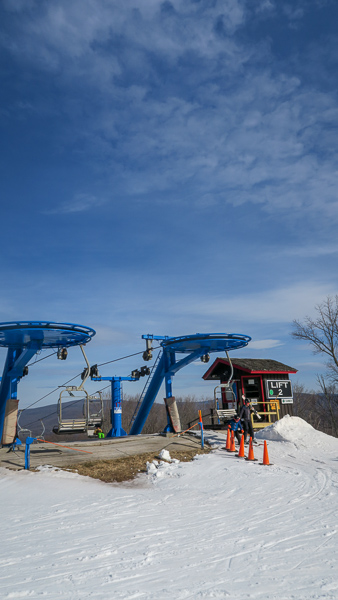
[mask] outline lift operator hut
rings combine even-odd
[[[274,360],[264,359],[240,359],[232,358],[233,372],[232,384],[233,394],[226,392],[225,388],[221,388],[221,401],[223,409],[234,408],[239,410],[242,405],[242,395],[244,394],[261,417],[259,421],[254,420],[253,424],[254,428],[262,428],[278,420],[287,414],[293,416],[293,398],[291,382],[288,375],[297,373],[296,369]],[[203,376],[204,380],[218,380],[221,384],[227,382],[231,375],[231,367],[227,359],[217,358]]]

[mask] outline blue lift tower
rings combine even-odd
[[[28,373],[27,364],[38,351],[48,348],[57,348],[58,358],[64,359],[67,355],[67,348],[73,346],[84,345],[90,341],[96,332],[90,328],[75,324],[35,321],[22,321],[18,322],[12,322],[0,323],[0,346],[8,348],[0,386],[0,444],[3,437],[3,432],[7,405],[8,401],[17,399],[17,385],[21,378]]]
[[[210,353],[215,352],[220,352],[238,349],[247,346],[252,337],[241,334],[215,333],[197,334],[178,337],[147,335],[141,337],[146,340],[147,348],[144,354],[144,360],[151,358],[152,352],[151,344],[153,340],[159,341],[162,349],[162,353],[136,416],[130,430],[130,435],[136,435],[141,433],[150,411],[164,379],[165,387],[166,399],[172,398],[172,378],[179,370],[196,360],[200,359],[204,362],[208,362]],[[185,356],[179,360],[175,357],[179,354]]]

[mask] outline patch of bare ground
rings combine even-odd
[[[146,463],[155,460],[159,460],[158,453],[145,453],[111,460],[89,461],[82,463],[74,464],[64,468],[69,471],[76,472],[81,475],[88,476],[108,483],[117,482],[122,482],[131,480],[141,473],[146,473]],[[190,450],[178,451],[170,451],[171,458],[177,459],[183,462],[189,462],[198,454],[208,454],[212,449],[205,446],[204,450],[200,448]]]

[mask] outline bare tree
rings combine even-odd
[[[315,307],[317,314],[317,318],[305,317],[304,322],[293,320],[294,328],[292,334],[294,338],[303,340],[309,342],[315,354],[323,354],[328,357],[327,364],[327,374],[331,383],[338,383],[338,294],[333,297],[328,296],[324,302]]]
[[[317,403],[319,411],[321,411],[328,424],[330,424],[331,428],[331,432],[333,436],[337,437],[337,429],[338,407],[338,397],[335,384],[327,385],[323,376],[318,376],[317,379],[322,393],[318,395]]]
[[[316,407],[317,396],[315,392],[307,390],[303,384],[297,382],[293,386],[294,408],[294,415],[303,419],[316,428],[317,428],[319,424],[320,418],[317,412],[317,405]]]

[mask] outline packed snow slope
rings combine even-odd
[[[271,466],[262,466],[263,446],[254,447],[257,462],[249,462],[224,451],[225,435],[209,434],[216,451],[197,457],[192,463],[158,462],[149,466],[148,473],[129,484],[106,484],[65,472],[46,467],[35,473],[0,470],[1,524],[0,598],[38,598],[79,600],[124,599],[185,600],[189,599],[274,600],[338,599],[337,557],[338,475],[338,440],[315,430],[299,418],[285,416],[280,422],[265,429],[257,437],[267,440]],[[165,451],[162,458],[170,458]]]

